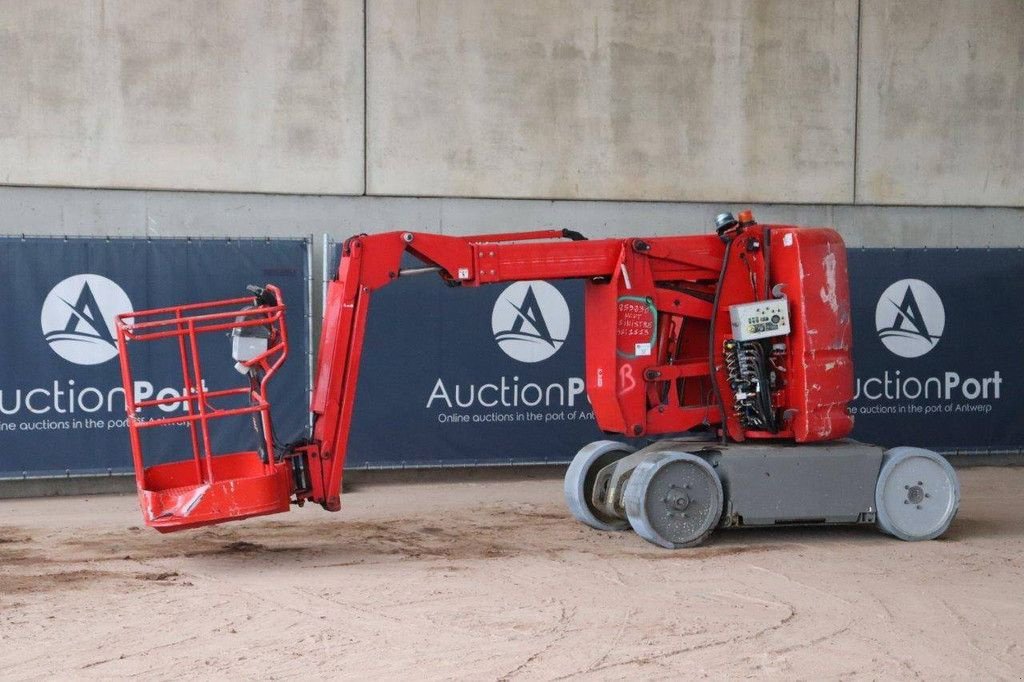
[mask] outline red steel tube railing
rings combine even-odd
[[[274,466],[273,437],[270,428],[267,384],[286,359],[288,350],[287,334],[284,319],[285,306],[278,288],[268,284],[267,289],[276,299],[277,305],[239,308],[253,303],[253,297],[234,298],[202,303],[187,304],[128,313],[118,316],[116,324],[133,462],[139,489],[145,488],[145,469],[140,434],[141,429],[188,423],[197,484],[214,481],[213,452],[209,428],[210,422],[215,419],[259,413],[262,424],[268,471]],[[203,380],[198,335],[257,326],[269,327],[271,344],[265,352],[241,364],[245,367],[262,369],[259,385],[208,390]],[[182,373],[183,394],[179,396],[136,400],[128,343],[176,338]],[[186,414],[144,419],[139,414],[142,410],[184,404]],[[211,402],[222,397],[247,395],[252,403],[244,407],[217,408]],[[228,307],[235,309],[208,312]],[[167,319],[151,319],[164,315]]]

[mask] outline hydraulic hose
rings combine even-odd
[[[709,335],[709,358],[710,378],[714,395],[721,416],[721,442],[723,446],[727,441],[727,433],[726,412],[718,380],[715,360],[716,348],[715,340],[716,336],[716,325],[723,283],[728,267],[733,242],[733,238],[728,238],[724,232],[721,236],[726,244],[722,265],[716,285],[712,306]]]

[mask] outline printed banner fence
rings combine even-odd
[[[855,437],[865,442],[926,447],[948,454],[1019,453],[1024,445],[1024,353],[1024,318],[1020,302],[1024,296],[1024,249],[860,249],[849,251],[851,298],[855,337],[856,397],[850,409],[855,413]]]
[[[133,239],[0,237],[0,267],[5,313],[0,332],[0,477],[12,477],[131,472],[131,461],[113,318],[120,313],[190,302],[244,296],[246,284],[279,284],[286,302],[291,355],[271,386],[277,437],[283,441],[305,435],[308,419],[309,371],[309,240]],[[142,398],[172,398],[183,393],[182,370],[176,348],[148,347],[159,343],[136,346],[133,356],[135,394]],[[230,355],[230,339],[217,333],[203,339],[204,376],[209,388],[241,385]],[[186,427],[161,427],[145,431],[146,465],[191,456]],[[255,436],[248,419],[227,420],[212,431],[214,451],[254,449]],[[185,410],[183,401],[160,408],[169,414]]]
[[[281,286],[287,301],[291,356],[272,386],[273,414],[279,441],[304,436],[308,422],[309,360],[309,243],[298,240],[61,239],[0,237],[0,261],[8,312],[0,331],[0,477],[128,472],[130,462],[112,320],[119,311],[238,296],[247,284],[273,282]],[[522,282],[478,288],[450,288],[430,275],[399,280],[373,294],[349,449],[348,468],[567,462],[584,443],[604,437],[595,425],[584,384],[583,283],[578,281]],[[916,445],[950,453],[1019,453],[1024,445],[1024,399],[1019,388],[1024,378],[1024,319],[1017,302],[1024,299],[1024,249],[850,249],[849,261],[855,342],[856,385],[854,438],[887,446]],[[177,354],[140,357],[136,372],[140,395],[181,395],[181,380]],[[188,451],[183,433],[156,429],[146,449],[170,460]],[[203,367],[209,382],[235,382],[227,338],[204,356],[225,358]],[[240,419],[216,437],[215,447],[252,447],[254,436],[248,421]],[[336,270],[338,245],[327,240],[326,274]]]

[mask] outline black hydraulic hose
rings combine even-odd
[[[252,425],[257,437],[257,450],[261,460],[265,464],[269,464],[271,455],[267,450],[261,411],[255,411],[251,413],[251,419]],[[256,404],[253,394],[257,392],[259,384],[258,370],[254,368],[249,370],[250,390],[250,405]]]
[[[757,369],[760,388],[758,399],[761,418],[767,430],[776,434],[778,430],[771,399],[771,390],[769,378],[769,365],[770,361],[764,340],[757,342]]]
[[[726,412],[719,385],[715,364],[715,355],[716,351],[715,336],[716,324],[722,288],[728,266],[733,240],[729,238],[726,242],[724,258],[716,286],[710,322],[709,339],[709,356],[710,378],[716,402],[720,411],[722,431],[721,436],[721,444],[727,444],[727,433]]]
[[[261,458],[265,464],[280,461],[286,456],[291,449],[292,444],[282,444],[277,438],[276,430],[273,425],[273,419],[271,410],[265,411],[256,411],[251,414],[252,425],[257,437],[257,448]],[[254,368],[249,371],[250,389],[253,394],[258,392],[262,377],[259,371]],[[266,433],[263,420],[264,413],[266,416],[267,426],[270,432],[270,438],[273,449],[273,454],[267,452],[266,443]],[[250,405],[255,406],[256,402],[250,395]]]
[[[773,285],[771,279],[771,228],[767,226],[763,228],[764,280],[764,300],[770,300],[772,296]],[[779,428],[778,419],[771,401],[771,395],[769,391],[767,401],[766,414],[769,419],[770,432],[778,434]],[[768,386],[768,373],[772,364],[770,342],[764,348],[765,363],[764,376],[765,385]]]

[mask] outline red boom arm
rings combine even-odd
[[[853,425],[844,408],[851,395],[849,314],[845,286],[845,259],[840,238],[830,230],[801,230],[785,227],[767,228],[752,223],[726,241],[715,235],[570,241],[554,241],[572,233],[549,231],[462,237],[406,232],[394,232],[351,238],[344,246],[337,278],[329,284],[312,406],[315,422],[309,457],[309,488],[298,495],[338,510],[344,461],[352,415],[371,293],[400,277],[402,256],[407,250],[453,285],[473,286],[504,281],[585,278],[587,390],[599,426],[606,431],[632,436],[674,433],[723,423],[730,438],[791,438],[801,442],[845,437]],[[771,402],[788,417],[770,429],[745,428],[733,398],[723,344],[731,335],[728,306],[769,298],[769,283],[782,285],[794,309],[793,320],[806,325],[810,313],[817,328],[775,358],[776,367],[792,373]],[[822,249],[841,259],[842,276],[837,279],[835,269],[807,267],[804,259]],[[842,305],[828,310],[802,294],[820,283]],[[832,368],[828,375],[817,374],[805,360],[826,358]],[[778,243],[772,252],[764,244],[773,234]],[[715,321],[714,344],[708,341],[713,317]],[[713,382],[709,350],[716,368]],[[766,253],[779,252],[773,264]]]

